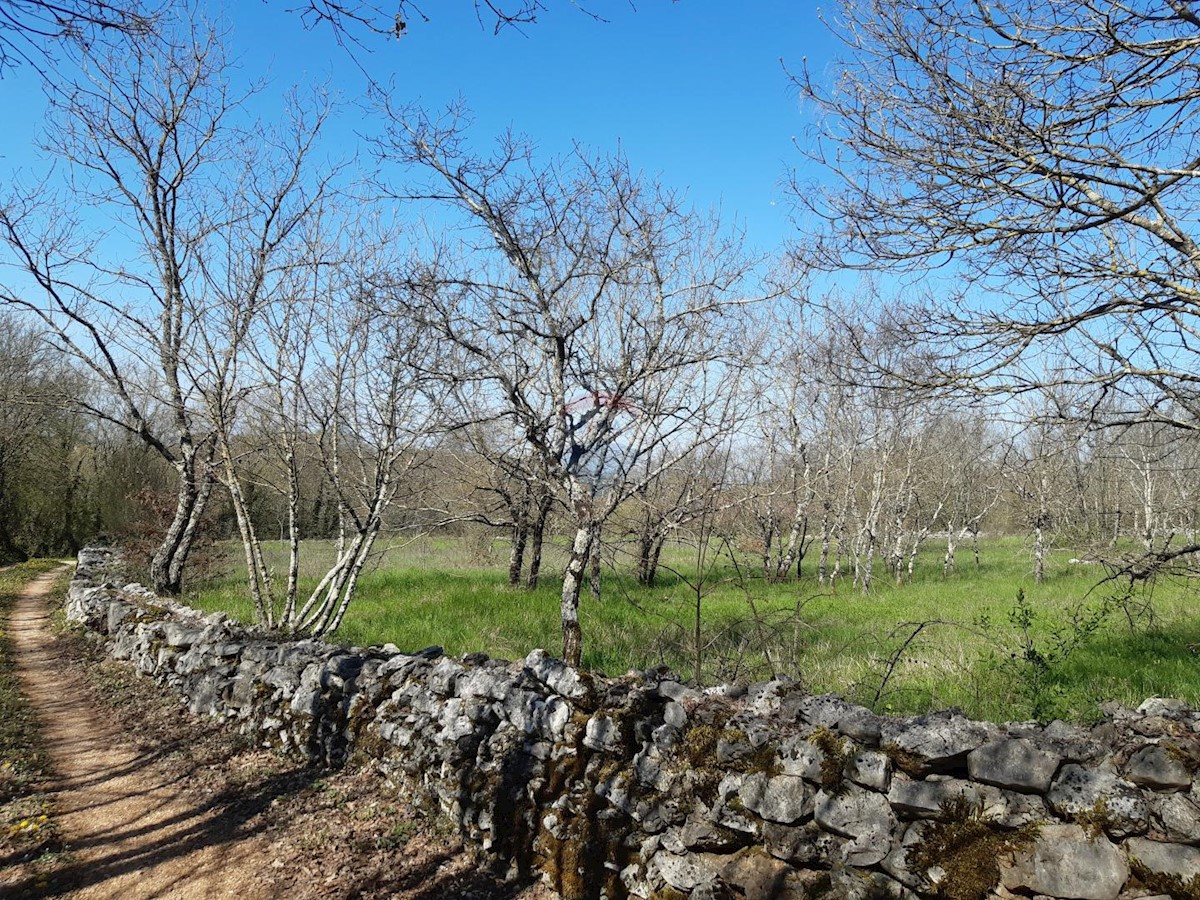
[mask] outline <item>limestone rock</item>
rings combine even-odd
[[[1185,883],[1194,878],[1200,878],[1200,849],[1180,844],[1159,842],[1140,838],[1132,838],[1125,843],[1125,849],[1131,862],[1135,861],[1156,874],[1179,877]]]
[[[851,839],[853,845],[854,865],[865,866],[877,864],[889,853],[898,829],[898,821],[887,801],[881,794],[854,786],[836,792],[819,791],[816,799],[814,817],[821,828]]]
[[[712,856],[705,854],[678,854],[661,852],[655,855],[653,862],[658,873],[665,882],[678,890],[691,891],[700,885],[712,883],[718,877],[720,866],[714,864]]]
[[[967,758],[969,775],[973,780],[1017,791],[1042,793],[1047,790],[1062,761],[1062,757],[1055,753],[1039,749],[1030,741],[1023,739],[1010,739],[988,743],[972,751]]]
[[[1094,820],[1092,824],[1102,826],[1107,833],[1118,838],[1145,833],[1148,828],[1149,809],[1146,801],[1134,785],[1117,777],[1111,769],[1091,769],[1069,763],[1063,769],[1047,795],[1047,800],[1054,811],[1061,817]]]
[[[822,780],[822,764],[824,760],[824,753],[806,738],[797,737],[790,739],[781,746],[781,773],[788,775],[799,776],[815,784],[820,784]]]
[[[1129,876],[1129,867],[1123,853],[1107,839],[1090,837],[1079,825],[1048,825],[1041,828],[1032,845],[1017,851],[1012,858],[1001,860],[1001,883],[1009,890],[1045,895],[1066,900],[1116,900]]]
[[[965,764],[968,754],[991,740],[996,732],[995,726],[970,720],[960,715],[925,715],[909,722],[888,722],[881,733],[881,740],[915,760],[922,772],[946,771]]]
[[[973,806],[982,806],[982,812],[990,818],[998,818],[1006,813],[1006,806],[1001,793],[994,788],[975,784],[961,779],[929,780],[918,781],[897,777],[893,782],[887,796],[888,801],[898,814],[910,818],[935,818],[939,816],[944,806],[958,797],[963,797]]]
[[[852,781],[864,787],[881,792],[887,792],[890,786],[892,774],[890,759],[883,753],[877,751],[867,750],[858,752],[850,761],[846,773],[847,777]]]
[[[1200,805],[1189,796],[1181,793],[1172,793],[1158,796],[1151,801],[1154,816],[1168,840],[1179,843],[1200,845]]]
[[[721,877],[724,882],[737,888],[745,900],[803,900],[807,895],[799,878],[799,873],[781,861],[765,854],[751,851],[740,854],[729,861],[721,870]]]
[[[810,790],[802,779],[789,775],[769,776],[759,772],[745,778],[738,793],[745,808],[769,821],[785,824],[794,824],[813,812],[813,800]]]
[[[1161,745],[1149,745],[1134,753],[1126,767],[1126,776],[1132,783],[1149,787],[1158,790],[1183,790],[1189,788],[1192,782],[1192,774],[1182,760]]]

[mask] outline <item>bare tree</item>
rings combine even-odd
[[[232,357],[235,376],[221,382],[222,392],[206,396],[216,430],[221,479],[229,491],[243,546],[250,588],[260,622],[289,633],[321,635],[337,629],[353,599],[361,573],[408,474],[429,457],[432,422],[438,417],[441,397],[426,390],[433,382],[425,373],[443,366],[437,341],[419,330],[404,311],[410,306],[392,293],[399,283],[392,268],[400,237],[355,206],[352,221],[339,228],[325,223],[330,211],[306,229],[308,241],[273,292],[272,302],[254,319]],[[315,483],[303,473],[314,466],[335,500],[337,523],[332,562],[306,598],[299,593],[302,545],[301,506],[313,499],[304,490]],[[246,489],[251,482],[266,486],[281,498],[287,516],[283,532],[287,556],[286,585],[279,585],[264,548]],[[224,358],[229,344],[213,347],[215,361]]]
[[[113,35],[128,38],[148,37],[154,32],[160,3],[145,3],[138,0],[6,0],[0,7],[0,76],[13,66],[24,63],[44,72],[46,57],[53,54],[56,45],[71,44],[85,48],[90,47],[98,36]]]
[[[1007,387],[1085,383],[1122,419],[1154,420],[1189,429],[1200,427],[1197,300],[1200,251],[1194,222],[1200,205],[1200,169],[1195,150],[1200,64],[1195,48],[1200,19],[1191,2],[1112,3],[1107,0],[1018,0],[891,3],[884,0],[847,0],[837,32],[847,47],[836,83],[826,85],[806,71],[795,82],[823,115],[813,155],[838,177],[829,191],[806,188],[797,197],[831,224],[804,252],[812,264],[910,268],[946,264],[952,277],[991,295],[985,304],[926,308],[920,328],[943,344],[942,375],[951,379],[983,373],[1007,375]],[[1046,352],[1057,354],[1048,371]]]
[[[595,158],[582,152],[546,167],[537,166],[528,145],[508,135],[490,159],[471,154],[465,147],[461,119],[454,113],[440,123],[412,110],[386,109],[389,133],[379,147],[383,163],[413,165],[426,184],[392,193],[434,198],[464,215],[470,229],[465,248],[441,246],[419,286],[424,293],[413,314],[463,352],[468,368],[457,376],[482,386],[489,402],[467,413],[471,419],[506,421],[565,495],[575,530],[563,579],[561,611],[564,659],[577,666],[582,658],[579,593],[596,532],[625,498],[700,445],[719,439],[715,412],[724,405],[748,336],[741,312],[757,299],[747,286],[753,265],[716,221],[688,213],[677,196],[633,174],[624,158]]]
[[[101,382],[116,400],[114,406],[78,401],[93,414],[123,427],[154,449],[177,472],[176,514],[150,565],[154,590],[177,594],[194,536],[214,484],[215,439],[204,412],[203,397],[221,393],[229,364],[204,353],[202,347],[229,346],[257,313],[258,299],[239,295],[230,303],[213,302],[220,286],[261,284],[324,185],[309,183],[304,170],[323,116],[300,118],[279,135],[237,120],[239,100],[229,95],[225,59],[217,34],[184,22],[157,39],[83,58],[77,83],[54,90],[49,146],[72,170],[72,192],[58,199],[43,185],[15,190],[0,206],[0,232],[15,279],[4,284],[0,299],[38,317],[59,343]]]

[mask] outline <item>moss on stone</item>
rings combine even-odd
[[[924,768],[922,759],[892,742],[882,745],[881,750],[891,762],[894,768],[912,777],[919,777],[922,773]]]
[[[682,748],[689,763],[695,768],[704,768],[712,765],[715,759],[716,748],[721,732],[712,725],[703,724],[694,726],[685,732],[682,739]]]
[[[849,741],[825,726],[819,726],[807,739],[822,752],[821,771],[821,783],[824,788],[835,790],[843,784],[845,766],[851,755]]]
[[[1134,857],[1130,862],[1131,872],[1144,889],[1154,894],[1164,894],[1175,900],[1200,900],[1200,874],[1185,881],[1181,875],[1153,872]]]
[[[1036,837],[1037,828],[1029,826],[1006,832],[984,816],[981,805],[973,804],[965,797],[957,796],[942,804],[939,818],[931,824],[923,839],[910,853],[916,869],[923,872],[937,865],[946,875],[936,886],[934,896],[951,900],[984,900],[1000,882],[999,857],[1028,844]]]
[[[1083,828],[1091,837],[1096,838],[1103,836],[1111,821],[1111,817],[1108,808],[1107,802],[1104,797],[1100,797],[1095,802],[1090,810],[1085,810],[1071,815],[1072,820]]]

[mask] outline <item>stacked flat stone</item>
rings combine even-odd
[[[260,742],[331,765],[369,761],[411,791],[412,800],[447,818],[501,869],[527,876],[541,874],[565,897],[721,898],[928,897],[948,895],[950,864],[916,865],[931,831],[963,809],[997,835],[1021,836],[996,861],[995,897],[1134,898],[1200,887],[1200,715],[1178,701],[1151,699],[1134,712],[1113,707],[1097,726],[977,723],[951,711],[910,718],[882,717],[833,696],[809,696],[787,680],[698,692],[657,671],[607,679],[568,667],[539,649],[514,663],[474,654],[455,660],[436,648],[406,654],[395,647],[345,648],[314,641],[285,641],[157,597],[139,586],[107,583],[114,557],[108,551],[84,550],[68,596],[68,617],[98,637],[112,656],[176,690],[192,712],[229,719]]]

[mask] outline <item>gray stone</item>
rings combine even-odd
[[[1072,900],[1116,900],[1130,873],[1124,854],[1105,838],[1093,838],[1078,825],[1048,825],[1041,828],[1032,845],[1016,851],[1011,859],[1000,859],[1001,881],[1005,888]]]
[[[721,827],[708,820],[691,817],[686,820],[679,832],[679,839],[682,845],[689,850],[713,852],[727,852],[744,846],[746,842],[745,834]]]
[[[985,814],[992,816],[1003,811],[1003,804],[1000,793],[994,789],[988,790],[964,780],[957,779],[916,781],[898,777],[893,780],[887,796],[888,801],[898,814],[911,818],[935,818],[940,815],[944,806],[955,798],[964,797],[972,806],[982,806]]]
[[[850,761],[846,771],[846,776],[854,782],[864,787],[881,792],[888,792],[892,775],[890,759],[882,752],[867,750],[855,754]]]
[[[1171,718],[1180,716],[1189,710],[1187,704],[1182,700],[1170,698],[1147,698],[1137,709],[1138,714],[1145,717],[1154,716],[1159,716]]]
[[[1023,739],[1009,739],[986,744],[969,753],[967,759],[969,776],[974,780],[1008,789],[1024,792],[1044,793],[1048,788],[1062,761],[1062,757],[1055,753],[1039,749],[1030,741]]]
[[[776,857],[802,866],[817,863],[827,863],[836,852],[840,856],[840,846],[845,840],[823,830],[812,820],[800,826],[785,826],[768,822],[763,826],[763,844],[767,852]]]
[[[661,697],[678,702],[686,699],[695,701],[699,699],[700,694],[677,681],[665,680],[659,683],[656,690]]]
[[[1154,815],[1165,837],[1174,842],[1200,845],[1200,806],[1188,795],[1180,793],[1171,793],[1152,798],[1151,804]]]
[[[524,662],[525,668],[538,680],[560,696],[577,700],[587,698],[590,694],[587,682],[579,672],[547,654],[545,650],[535,649],[529,653]]]
[[[1182,844],[1158,842],[1141,838],[1133,838],[1125,842],[1125,849],[1131,862],[1136,861],[1153,873],[1169,876],[1176,876],[1186,883],[1194,878],[1200,878],[1200,849]]]
[[[811,793],[802,779],[788,775],[771,776],[758,773],[746,776],[739,790],[739,796],[744,807],[764,819],[782,824],[794,824],[812,812],[813,804]]]
[[[781,757],[780,764],[782,773],[802,777],[815,784],[820,784],[822,780],[822,765],[824,758],[824,753],[807,739],[798,737],[788,740],[781,749]]]
[[[1129,781],[1159,790],[1177,791],[1189,788],[1192,782],[1192,774],[1182,760],[1161,745],[1149,745],[1134,753],[1126,767],[1126,775]]]
[[[944,771],[964,765],[969,753],[991,740],[996,731],[995,726],[970,720],[960,715],[941,716],[931,715],[913,720],[909,723],[888,722],[882,730],[881,740],[917,760],[922,771]]]
[[[700,885],[712,883],[718,876],[719,866],[713,864],[712,858],[705,854],[677,854],[660,852],[654,856],[653,863],[659,874],[666,883],[678,890],[691,891]]]
[[[1135,786],[1120,778],[1110,769],[1088,769],[1073,763],[1064,767],[1048,793],[1046,798],[1052,809],[1063,818],[1095,817],[1107,833],[1117,838],[1146,833],[1148,828],[1149,810],[1145,799]]]
[[[585,729],[584,746],[594,750],[610,750],[616,748],[621,742],[621,729],[619,723],[611,717],[601,715],[597,715],[588,720]]]
[[[1001,796],[1003,808],[996,816],[996,823],[1002,827],[1012,829],[1020,828],[1027,825],[1035,825],[1051,818],[1051,812],[1042,796],[1002,791]]]
[[[134,605],[122,602],[118,600],[114,600],[108,607],[106,619],[107,625],[107,633],[111,635],[117,631],[121,624],[136,613],[137,609]]]
[[[894,836],[898,830],[898,821],[887,801],[881,794],[854,786],[835,793],[823,790],[817,793],[814,815],[815,820],[820,827],[851,840],[854,845],[855,865],[873,865],[883,859],[891,850]]]
[[[684,708],[680,703],[673,701],[669,701],[664,705],[663,714],[664,722],[676,728],[682,728],[687,722],[687,714]]]
[[[795,715],[801,720],[814,727],[822,726],[835,730],[841,720],[859,708],[834,695],[823,695],[804,697],[796,701]]]
[[[779,860],[759,853],[749,852],[737,855],[723,866],[720,873],[722,881],[739,889],[739,893],[747,900],[804,900],[808,895],[799,880],[799,873]]]

